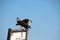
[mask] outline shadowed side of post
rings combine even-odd
[[[10,40],[11,29],[9,27],[8,31],[7,40]]]
[[[28,40],[28,30],[26,30],[26,40]]]

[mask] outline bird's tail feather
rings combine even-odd
[[[29,30],[30,27],[31,30],[31,26],[29,26],[26,28],[25,29]]]

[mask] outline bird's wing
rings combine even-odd
[[[29,19],[26,19],[22,20],[23,22],[28,23],[29,21]]]
[[[28,24],[24,22],[22,23],[27,26]]]

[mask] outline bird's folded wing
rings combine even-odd
[[[28,26],[28,24],[24,22],[22,23],[27,26]]]

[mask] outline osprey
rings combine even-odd
[[[18,17],[17,19],[17,24],[15,25],[20,25],[21,27],[25,27],[23,28],[30,30],[28,28],[32,29],[31,28],[31,26],[27,24],[30,22],[28,21],[32,22],[32,21],[28,19],[20,20]]]

